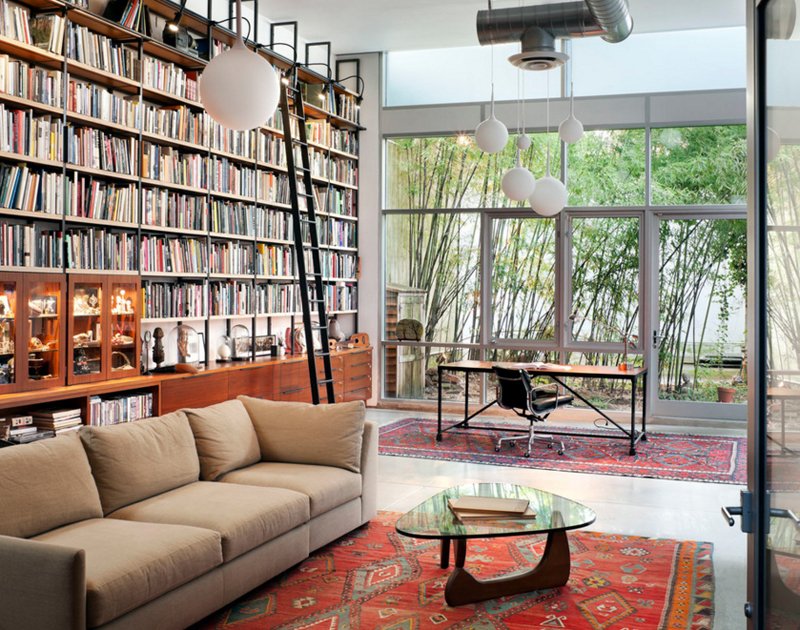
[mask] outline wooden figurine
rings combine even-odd
[[[153,332],[154,343],[153,350],[153,360],[156,364],[156,368],[160,368],[161,365],[165,360],[163,341],[164,333],[160,327],[156,327]]]

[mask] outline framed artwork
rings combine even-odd
[[[258,335],[255,339],[255,351],[257,355],[269,354],[272,346],[277,344],[276,335]]]

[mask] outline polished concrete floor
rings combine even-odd
[[[597,513],[597,520],[590,529],[606,532],[666,538],[703,540],[714,543],[714,565],[716,585],[714,628],[718,630],[737,630],[746,628],[743,613],[746,584],[746,536],[736,527],[730,528],[721,516],[720,506],[738,504],[740,487],[731,485],[593,475],[464,463],[381,456],[379,474],[379,510],[404,512],[446,487],[465,483],[502,481],[541,487],[584,503]],[[382,424],[401,418],[427,415],[415,412],[370,409],[367,417]],[[707,433],[744,436],[744,431],[717,429]],[[654,426],[648,428],[654,431],[680,430],[674,428]]]

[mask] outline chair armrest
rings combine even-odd
[[[556,383],[549,383],[549,384],[537,386],[531,389],[531,397],[536,398],[536,393],[546,393],[551,395],[553,394],[558,395],[559,391],[559,385]]]
[[[377,492],[378,470],[378,448],[379,426],[375,421],[366,420],[363,433],[361,459],[362,491],[362,523],[366,523],[377,515]]]
[[[50,630],[86,630],[86,597],[85,550],[14,537],[0,536],[0,629],[43,628]]]

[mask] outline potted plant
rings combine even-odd
[[[718,401],[722,403],[730,403],[734,402],[735,392],[736,394],[736,389],[732,387],[724,386],[718,386],[717,390],[718,396]]]

